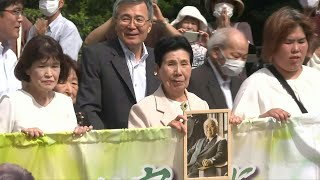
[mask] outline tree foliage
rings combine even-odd
[[[112,16],[112,7],[115,0],[65,0],[65,4],[62,9],[62,13],[65,17],[73,22],[77,26],[82,38],[85,38],[89,32],[103,23]],[[198,4],[197,0],[191,0],[187,2],[186,0],[159,0],[159,5],[162,10],[164,15],[171,19],[175,17],[177,13],[185,4],[194,5]],[[30,21],[34,23],[37,18],[42,16],[38,9],[38,1],[32,0],[25,0],[25,12],[24,10],[25,15]]]
[[[65,5],[62,10],[62,14],[68,19],[75,23],[83,39],[86,37],[89,32],[103,23],[112,16],[112,7],[115,0],[65,0]],[[290,6],[300,8],[297,0],[243,0],[246,6],[243,16],[238,20],[243,21],[247,21],[251,26],[254,38],[256,44],[261,44],[261,37],[262,29],[264,22],[269,15],[274,11],[279,8],[283,6]],[[201,2],[202,0],[159,0],[158,4],[162,11],[163,15],[172,20],[175,18],[181,8],[187,5],[192,5],[197,7],[200,11],[207,19],[209,22],[213,17],[207,13],[204,8]],[[35,22],[36,18],[41,17],[41,14],[38,9],[38,1],[34,0],[25,0],[25,15],[31,22]]]

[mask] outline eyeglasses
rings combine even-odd
[[[3,11],[11,13],[13,15],[17,16],[18,17],[22,15],[23,14],[23,10],[22,9],[18,9],[8,10],[4,9],[6,10],[0,10],[1,11]]]
[[[136,27],[140,27],[144,26],[147,21],[149,21],[149,19],[146,20],[145,18],[141,16],[132,18],[127,16],[122,16],[124,17],[120,17],[119,20],[121,25],[126,26],[128,26],[133,20],[133,22]]]

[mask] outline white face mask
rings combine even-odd
[[[222,12],[225,7],[226,9],[226,11],[229,18],[231,18],[233,14],[234,6],[232,4],[228,3],[217,3],[214,8],[213,15],[214,16],[218,18],[219,17],[220,17]]]
[[[319,1],[320,0],[299,0],[300,5],[304,8],[314,8],[318,7]]]
[[[221,65],[219,61],[217,61],[223,74],[229,76],[238,76],[242,71],[245,66],[246,62],[240,59],[234,59],[226,58],[222,50],[220,50],[222,57],[226,60],[225,63],[226,64]]]
[[[59,7],[59,0],[40,0],[39,3],[39,8],[42,14],[43,14],[48,17],[51,17],[52,16],[58,11]]]

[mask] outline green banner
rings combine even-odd
[[[79,138],[73,137],[71,133],[47,134],[43,137],[35,139],[29,139],[23,133],[0,134],[0,163],[8,162],[17,164],[30,171],[36,179],[101,179],[140,179],[144,180],[151,179],[183,179],[183,135],[168,127],[164,128],[134,129],[92,131]],[[291,118],[288,122],[282,123],[271,118],[253,119],[247,119],[237,127],[232,126],[232,157],[231,161],[232,171],[229,175],[230,180],[238,180],[249,177],[251,179],[320,179],[320,116],[308,116]]]
[[[299,180],[304,179],[320,179],[320,115],[315,115],[307,114],[300,117],[294,117],[285,122],[280,122],[273,119],[274,118],[247,119],[238,126],[233,128],[232,145],[232,163],[233,167],[232,179],[241,179],[249,176],[254,179],[260,180],[271,179],[286,179],[290,180],[297,179]]]
[[[74,137],[69,133],[47,134],[43,137],[35,139],[29,139],[23,133],[4,134],[0,134],[0,163],[8,162],[17,164],[30,171],[36,179],[140,179],[146,179],[150,178],[163,179],[183,179],[183,135],[174,131],[170,128],[151,128],[149,129],[134,129],[110,130],[92,131],[79,138]]]

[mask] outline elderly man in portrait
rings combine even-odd
[[[189,91],[194,93],[208,103],[210,109],[217,109],[232,108],[234,99],[244,79],[239,77],[239,75],[243,70],[245,66],[248,54],[248,49],[249,45],[248,41],[242,32],[234,28],[220,28],[211,37],[208,42],[208,59],[204,64],[193,70],[188,89]]]
[[[83,73],[82,80],[80,84],[79,92],[77,102],[82,110],[87,114],[88,118],[95,129],[119,129],[128,127],[128,119],[130,108],[146,96],[151,94],[159,87],[159,80],[154,76],[155,65],[153,50],[145,46],[144,42],[152,26],[153,9],[151,0],[118,0],[114,3],[113,10],[113,15],[117,37],[106,41],[88,46],[83,50],[82,69]]]
[[[208,118],[203,124],[204,133],[206,137],[200,139],[188,150],[187,157],[187,163],[188,177],[192,178],[193,177],[199,177],[199,167],[207,167],[212,166],[226,162],[228,158],[228,153],[227,144],[227,140],[217,135],[218,125],[217,120],[212,118]],[[211,172],[207,173],[208,176],[215,176],[216,174],[215,169]]]
[[[16,40],[19,36],[19,31],[20,25],[23,20],[22,14],[23,10],[23,0],[0,0],[0,59],[0,97],[5,94],[15,91],[21,87],[21,81],[17,80],[14,74],[14,69],[16,65],[17,61],[17,57],[15,53],[10,49],[9,41]]]

